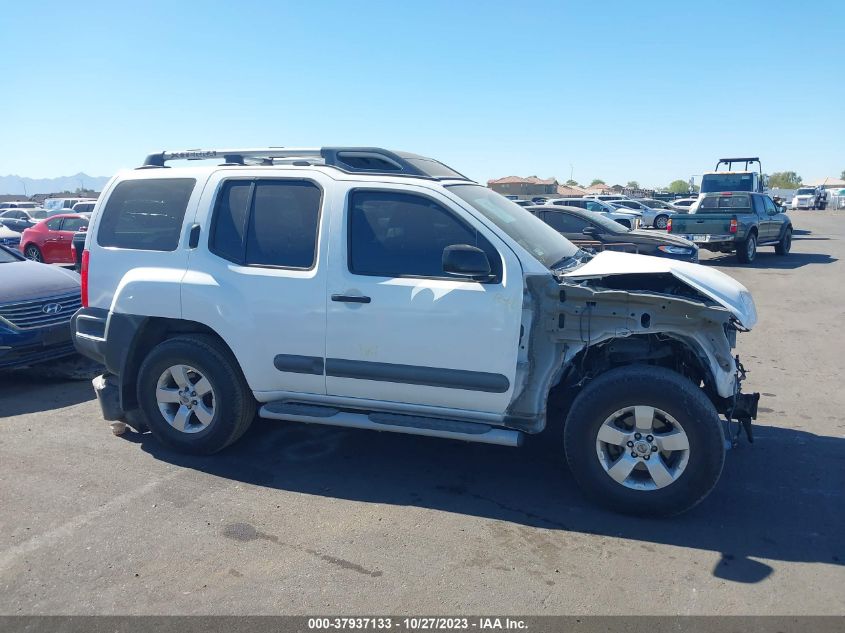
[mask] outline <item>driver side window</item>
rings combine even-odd
[[[774,215],[779,212],[776,206],[772,200],[767,196],[763,197],[766,213],[769,215]]]
[[[349,195],[348,218],[348,263],[350,272],[360,275],[395,277],[455,278],[444,273],[442,261],[444,248],[451,245],[466,244],[477,247],[484,251],[490,261],[491,271],[498,281],[501,276],[502,265],[500,256],[490,242],[444,207],[427,197],[397,191],[355,190]]]

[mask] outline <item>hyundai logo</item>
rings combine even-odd
[[[62,306],[58,303],[48,303],[43,306],[42,311],[46,314],[57,314],[63,310]]]

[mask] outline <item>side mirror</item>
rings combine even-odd
[[[488,279],[491,275],[491,268],[489,260],[483,250],[467,244],[449,245],[443,250],[442,263],[444,272],[451,275],[482,279]]]
[[[587,226],[582,230],[582,234],[594,237],[598,235],[599,233],[598,229],[596,227],[592,226]]]

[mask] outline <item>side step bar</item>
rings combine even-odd
[[[523,436],[519,431],[494,427],[486,424],[438,418],[379,412],[356,412],[309,404],[285,402],[271,402],[262,406],[259,411],[259,415],[264,418],[370,430],[393,432],[515,447],[521,445]]]

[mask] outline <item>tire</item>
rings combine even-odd
[[[667,227],[668,219],[668,215],[658,215],[654,221],[653,226],[658,229],[665,230]]]
[[[738,244],[736,253],[738,258],[741,263],[748,264],[753,262],[757,253],[757,234],[753,230],[746,239]]]
[[[213,454],[233,443],[245,433],[254,418],[256,403],[236,361],[229,351],[212,337],[201,335],[183,335],[164,341],[151,350],[140,366],[137,383],[137,399],[151,433],[162,443],[181,452],[196,454]]]
[[[567,461],[573,476],[584,493],[591,499],[617,512],[648,516],[671,516],[688,510],[703,500],[719,481],[725,459],[725,442],[718,415],[713,405],[699,388],[683,376],[664,368],[645,365],[634,365],[609,371],[590,382],[575,399],[567,417],[564,430],[564,444]],[[653,436],[645,435],[630,449],[626,443],[620,444],[618,458],[609,468],[606,453],[615,445],[600,443],[600,434],[619,411],[635,410],[622,419],[633,421],[641,411],[652,410],[660,425],[671,419],[675,425],[664,427]],[[673,436],[672,427],[680,429],[687,442],[687,450],[662,451],[655,446]],[[624,462],[636,463],[622,484],[608,472]],[[672,481],[657,485],[650,468],[662,473],[661,464]],[[648,457],[630,457],[649,436],[644,452]],[[670,434],[661,433],[670,428]]]
[[[780,241],[776,244],[775,249],[776,254],[781,256],[785,256],[789,254],[791,247],[792,235],[793,231],[791,227],[787,227],[783,236]]]
[[[38,262],[44,262],[43,254],[37,246],[33,244],[30,244],[25,247],[24,252],[24,256],[28,259]]]

